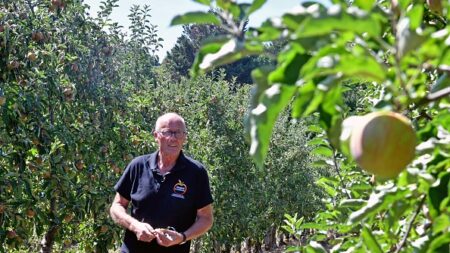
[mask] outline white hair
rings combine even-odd
[[[178,114],[173,112],[169,112],[162,115],[156,120],[155,127],[155,131],[159,131],[160,130],[160,126],[162,123],[163,122],[171,118],[176,118],[182,122],[184,126],[184,130],[187,131],[185,120]]]

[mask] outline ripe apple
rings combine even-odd
[[[72,86],[66,86],[65,88],[64,86],[63,92],[65,100],[71,102],[72,100],[73,102],[75,98],[75,94],[74,89]]]
[[[123,158],[123,160],[127,161],[131,161],[133,159],[133,155],[129,154],[124,154],[122,158]]]
[[[51,173],[48,171],[47,171],[43,173],[43,178],[46,179],[50,179],[51,177]]]
[[[19,14],[19,18],[23,20],[28,18],[28,17],[27,13],[23,12]]]
[[[51,2],[52,6],[56,7],[54,8],[59,8],[63,6],[63,4],[61,0],[52,0]]]
[[[32,141],[33,144],[36,145],[36,146],[41,144],[39,139],[37,138],[33,138]]]
[[[75,164],[75,165],[78,170],[82,170],[85,166],[85,164],[83,160],[77,160]]]
[[[108,46],[106,46],[101,49],[102,53],[106,56],[110,56],[112,53],[112,47]]]
[[[36,157],[35,159],[35,163],[38,165],[42,165],[44,161],[43,162],[43,158],[39,156],[40,157]]]
[[[4,212],[6,208],[6,206],[2,203],[0,203],[0,214],[4,213]]]
[[[74,72],[78,72],[79,68],[77,64],[75,63],[74,62],[71,66],[71,70]]]
[[[5,97],[1,95],[0,96],[0,106],[4,105],[6,101],[6,97]]]
[[[116,164],[112,164],[111,166],[115,174],[120,174],[121,173],[121,169]]]
[[[108,230],[108,226],[106,225],[102,225],[100,228],[100,232],[102,233],[106,233]]]
[[[28,163],[28,167],[31,172],[36,172],[37,171],[37,167],[32,163]]]
[[[108,151],[108,147],[107,146],[103,146],[100,148],[100,152],[103,154],[106,154]]]
[[[30,209],[27,209],[26,213],[27,217],[32,218],[34,217],[36,213],[35,212],[32,208],[28,208]]]
[[[36,54],[34,52],[30,52],[27,54],[27,58],[32,62],[36,60],[37,58]]]
[[[64,246],[66,247],[70,247],[72,244],[72,240],[68,239],[65,239],[63,242]]]
[[[14,60],[10,61],[7,65],[7,69],[10,70],[18,69],[20,65],[18,61]]]
[[[17,235],[17,234],[15,230],[8,230],[7,233],[7,238],[12,239],[18,236]]]
[[[415,148],[417,140],[415,132],[409,120],[403,115],[393,112],[380,112],[371,113],[355,119],[350,139],[350,152],[352,156],[361,168],[383,179],[387,179],[395,177],[415,158]]]
[[[35,31],[37,32],[33,32],[32,35],[32,40],[36,42],[39,42],[43,40],[44,38],[44,34],[40,31]]]
[[[74,217],[74,215],[72,213],[68,213],[70,214],[65,215],[63,219],[66,223],[69,223]]]

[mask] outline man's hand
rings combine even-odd
[[[136,221],[135,221],[131,224],[130,229],[130,230],[134,232],[136,234],[137,238],[139,241],[150,242],[156,237],[155,235],[155,231],[151,225],[147,223]]]
[[[177,245],[183,242],[183,238],[182,234],[176,231],[171,230],[167,229],[154,229],[155,233],[158,244],[162,246],[167,247],[175,245]]]

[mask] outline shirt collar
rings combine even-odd
[[[178,157],[175,165],[171,170],[169,173],[173,173],[182,170],[186,165],[186,161],[187,159],[184,154],[183,151],[181,151],[179,157]],[[157,163],[157,158],[159,150],[149,155],[148,161],[150,169],[150,170],[155,171],[157,171],[158,168]]]

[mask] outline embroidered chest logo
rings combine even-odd
[[[187,187],[185,183],[180,180],[178,180],[178,182],[174,185],[173,190],[173,192],[171,196],[183,199],[185,199],[185,196],[184,196],[187,191]]]

